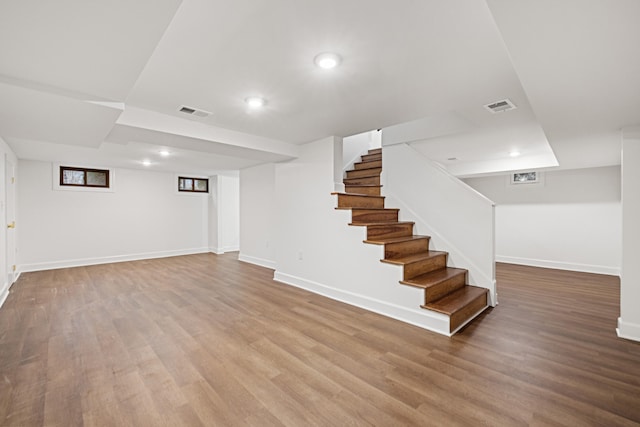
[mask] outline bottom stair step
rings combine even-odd
[[[436,311],[450,316],[450,332],[454,331],[477,313],[481,311],[488,306],[488,289],[467,285],[462,288],[455,291],[436,301],[423,305],[422,308]]]
[[[425,305],[442,298],[466,285],[467,270],[456,268],[447,267],[426,273],[410,279],[402,281],[399,283],[416,287],[423,288],[425,292]]]

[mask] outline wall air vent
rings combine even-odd
[[[200,117],[206,117],[210,115],[211,115],[211,113],[204,110],[202,110],[186,106],[181,106],[178,111],[189,115]]]
[[[517,108],[508,98],[503,100],[497,101],[483,106],[492,113],[496,114],[515,109]]]

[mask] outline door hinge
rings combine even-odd
[[[15,177],[12,177],[11,179],[11,183],[14,184],[15,182]]]
[[[16,269],[16,267],[15,263],[12,267],[12,269],[15,273]]]

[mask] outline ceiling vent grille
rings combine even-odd
[[[212,114],[212,113],[202,110],[191,107],[185,106],[184,105],[180,107],[178,111],[183,113],[186,114],[199,117],[206,117]]]
[[[508,98],[503,100],[497,101],[483,106],[493,114],[509,111],[517,108]]]

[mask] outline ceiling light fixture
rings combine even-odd
[[[263,107],[266,103],[265,99],[264,99],[260,97],[249,97],[245,99],[245,103],[252,109],[258,109]]]
[[[336,67],[340,64],[341,60],[340,56],[334,53],[326,52],[317,55],[314,59],[314,63],[319,67],[323,69],[332,69]]]
[[[151,161],[147,160],[143,160],[142,163],[142,165],[146,166],[150,166],[151,165]]]
[[[171,153],[167,150],[161,150],[159,153],[161,156],[166,157],[170,155]]]
[[[518,151],[512,151],[510,152],[509,153],[510,157],[517,157],[521,155],[522,154]]]

